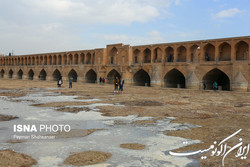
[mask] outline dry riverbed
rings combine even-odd
[[[164,131],[166,135],[183,137],[189,139],[200,140],[204,142],[198,144],[188,145],[179,149],[174,151],[178,152],[195,151],[208,148],[215,141],[219,142],[240,129],[243,129],[238,135],[228,141],[227,144],[233,146],[239,143],[239,138],[243,139],[244,144],[250,143],[250,92],[240,93],[242,92],[220,92],[179,89],[168,89],[153,87],[133,87],[125,85],[125,93],[113,96],[113,85],[107,85],[103,86],[95,84],[73,83],[73,89],[68,89],[65,83],[61,89],[51,89],[50,91],[60,93],[64,95],[74,96],[78,96],[78,99],[86,99],[97,98],[102,100],[97,102],[65,102],[49,103],[35,104],[40,107],[60,107],[57,111],[76,113],[83,110],[89,110],[86,108],[76,108],[77,105],[86,105],[94,103],[103,103],[120,104],[117,106],[106,106],[98,107],[103,116],[109,116],[113,117],[120,116],[137,115],[140,117],[153,117],[152,119],[133,122],[135,124],[150,124],[167,117],[174,117],[177,119],[172,122],[179,123],[186,123],[201,126],[197,128],[191,128],[186,130],[170,131]],[[22,96],[33,91],[39,91],[39,89],[51,88],[56,87],[56,82],[29,81],[11,80],[11,85],[8,80],[0,80],[0,89],[7,90],[15,90],[15,95],[9,91],[0,93],[1,96],[16,97]],[[199,161],[201,166],[221,166],[222,157],[218,156],[212,156],[205,153],[194,157]],[[250,158],[243,160],[234,156],[236,152],[231,152],[225,160],[225,166],[250,166]],[[203,161],[200,157],[206,155],[208,158]],[[107,153],[103,157],[109,158],[111,156]],[[90,155],[96,155],[92,151]],[[70,160],[64,162],[70,164]],[[101,158],[102,162],[106,159]],[[72,109],[68,106],[74,106]]]

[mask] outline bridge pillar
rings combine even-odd
[[[29,80],[28,75],[23,75],[22,78],[22,80],[28,80],[28,78]]]
[[[186,79],[186,88],[190,89],[194,89],[199,90],[201,86],[200,87],[201,83],[197,77],[195,73],[196,72],[193,72],[189,74],[188,75]]]
[[[242,91],[246,92],[249,88],[248,89],[249,85],[249,84],[247,80],[243,75],[242,72],[239,71],[234,79],[234,80],[232,84],[232,90],[237,91]]]

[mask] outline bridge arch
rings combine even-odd
[[[20,69],[17,74],[17,79],[22,79],[23,75],[23,71]]]
[[[200,47],[197,45],[195,44],[191,46],[190,49],[190,61],[192,62],[196,61],[194,60],[198,58],[198,57],[197,53]]]
[[[86,73],[85,78],[86,83],[96,83],[97,79],[97,75],[95,71],[92,69],[91,69]]]
[[[133,62],[136,64],[141,62],[140,54],[140,50],[139,49],[135,49],[133,52]]]
[[[151,86],[151,79],[149,75],[145,70],[141,69],[139,70],[134,74],[133,79],[133,84],[136,86]]]
[[[91,64],[91,53],[88,52],[86,56],[86,64]]]
[[[215,61],[215,46],[209,43],[208,44],[204,46],[204,52],[205,56],[204,54],[204,60],[207,61]]]
[[[77,52],[74,56],[74,60],[73,58],[74,62],[73,64],[78,64],[78,55]]]
[[[164,77],[164,86],[170,88],[185,88],[186,86],[185,76],[184,76],[182,72],[181,72],[175,68],[166,73],[166,75]]]
[[[61,65],[62,63],[62,56],[60,55],[59,54],[57,59],[58,61],[58,65]]]
[[[144,60],[143,63],[151,63],[151,50],[147,48],[143,51],[143,54],[144,58],[143,56]]]
[[[108,63],[112,64],[116,64],[118,62],[116,62],[118,58],[117,59],[118,53],[118,49],[115,47],[113,47],[109,54],[109,60],[110,62]]]
[[[206,83],[206,89],[211,90],[213,89],[213,82],[217,82],[219,87],[221,87],[222,90],[230,90],[230,80],[226,73],[225,73],[217,68],[215,68],[213,69],[208,72],[203,76],[202,81]]]
[[[186,47],[182,46],[181,46],[177,48],[177,62],[186,62],[187,52],[187,51]]]
[[[84,53],[81,53],[80,56],[80,64],[84,64],[85,62],[85,57]]]
[[[107,78],[107,83],[109,84],[113,84],[114,82],[114,80],[116,77],[121,78],[121,75],[118,73],[120,72],[118,72],[114,69],[112,70],[108,73],[108,74],[106,78]]]
[[[165,51],[165,62],[173,62],[174,54],[174,49],[170,46],[166,48]]]
[[[13,78],[13,73],[14,73],[12,69],[10,69],[9,72],[8,76],[9,78]]]
[[[47,74],[45,70],[43,69],[42,69],[39,74],[40,80],[46,80]]]
[[[6,72],[2,69],[0,72],[0,78],[4,78],[4,73]]]
[[[57,80],[61,79],[62,75],[61,77],[61,72],[57,69],[55,70],[54,71],[52,75],[54,81],[59,81]]]
[[[248,58],[249,49],[249,45],[244,41],[242,41],[238,42],[235,46],[236,54],[236,60],[247,60]]]
[[[160,62],[161,62],[162,58],[162,52],[161,48],[158,47],[154,49],[154,55],[153,60],[155,63]]]
[[[77,82],[77,77],[78,77],[77,73],[73,68],[68,74],[68,78],[72,77],[73,78],[73,82]]]
[[[28,73],[28,78],[29,80],[33,80],[34,74],[34,72],[31,68]]]
[[[219,60],[222,61],[227,61],[231,60],[231,45],[226,42],[222,43],[219,47]]]

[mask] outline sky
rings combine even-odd
[[[56,52],[91,49],[98,48],[104,48],[109,44],[121,43],[135,45],[176,42],[233,37],[250,35],[250,0],[14,0],[0,0],[0,53],[5,54],[12,52],[16,55]]]

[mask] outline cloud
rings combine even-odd
[[[213,18],[229,18],[233,17],[238,14],[244,11],[242,10],[237,9],[239,8],[230,8],[232,9],[223,10],[213,15],[212,14]]]
[[[171,5],[179,5],[181,0],[97,0],[19,0],[14,3],[11,1],[0,1],[1,10],[0,11],[0,52],[5,54],[14,49],[15,53],[20,54],[34,53],[55,51],[59,51],[81,49],[87,46],[95,47],[99,43],[93,40],[91,44],[87,38],[95,39],[89,35],[89,28],[96,26],[103,28],[104,33],[108,27],[112,30],[112,26],[130,26],[134,23],[145,23],[159,19],[170,13],[167,12]],[[128,42],[132,37],[117,36]],[[136,38],[132,38],[132,40],[136,40]]]
[[[26,21],[38,22],[43,21],[50,21],[52,22],[56,20],[66,22],[81,24],[97,24],[95,23],[112,24],[129,25],[134,22],[139,22],[143,23],[154,19],[160,16],[163,8],[168,8],[172,4],[176,5],[180,3],[180,0],[154,0],[156,1],[148,0],[85,0],[21,0],[17,3],[5,2],[0,2],[0,6],[2,6],[4,10],[0,13],[4,16],[10,20],[16,21],[20,21],[20,18],[23,17],[25,22]],[[10,14],[8,10],[4,7],[10,7],[14,12]]]
[[[147,33],[142,36],[133,36],[118,34],[108,35],[104,35],[102,36],[103,40],[105,40],[109,41],[113,43],[122,43],[120,42],[127,44],[149,44],[163,42],[164,40],[163,36],[165,35],[161,33],[158,31],[154,30],[152,31]]]

